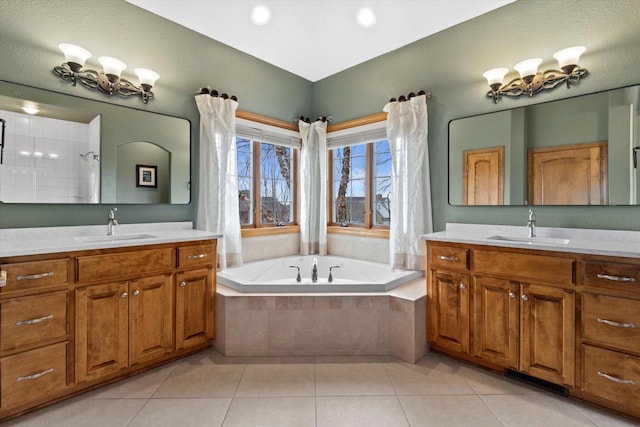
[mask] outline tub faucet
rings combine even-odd
[[[527,237],[531,238],[536,237],[536,228],[535,230],[536,224],[536,218],[534,210],[529,210],[529,218],[527,224],[528,229],[529,227],[529,236]]]
[[[301,282],[300,267],[295,265],[291,265],[290,268],[295,268],[297,269],[297,273],[296,282],[300,283]]]
[[[118,222],[115,218],[115,213],[117,210],[117,208],[110,208],[108,216],[108,223],[107,236],[114,236],[115,234],[115,228],[118,224]]]
[[[313,263],[311,275],[311,279],[312,283],[316,283],[318,279],[318,273],[317,262],[317,258],[313,258]]]
[[[328,282],[331,283],[333,282],[332,270],[335,268],[340,268],[340,266],[339,265],[329,266],[329,271]]]

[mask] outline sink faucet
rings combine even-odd
[[[317,262],[317,258],[314,258],[313,261],[312,271],[311,275],[311,279],[312,283],[316,283],[318,279],[318,273]]]
[[[117,210],[117,208],[110,208],[108,216],[108,223],[107,236],[114,236],[115,234],[115,228],[118,224],[118,222],[115,218],[115,213]]]
[[[535,230],[536,225],[535,220],[536,222],[536,218],[534,210],[529,210],[529,218],[527,223],[527,227],[529,228],[529,237],[531,238],[536,237],[536,228]]]

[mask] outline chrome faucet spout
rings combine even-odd
[[[317,262],[317,258],[314,258],[313,261],[312,271],[311,275],[311,279],[312,283],[316,283],[318,279],[318,273]]]
[[[533,210],[529,210],[529,218],[527,224],[528,229],[529,227],[529,233],[528,238],[532,238],[536,237],[536,220],[535,211]]]
[[[115,229],[118,224],[118,222],[115,218],[115,213],[117,210],[117,208],[110,208],[108,216],[107,231],[107,236],[114,236],[115,234]]]

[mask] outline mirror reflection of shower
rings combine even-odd
[[[95,154],[95,152],[93,151],[89,151],[89,152],[82,154],[81,152],[80,156],[84,161],[88,161],[91,159],[99,162],[100,161],[99,154]],[[88,156],[91,155],[91,157]]]
[[[2,165],[4,160],[5,137],[6,120],[1,118],[0,119],[1,127],[2,127],[1,131],[0,148],[0,165]]]

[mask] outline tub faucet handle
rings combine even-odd
[[[329,266],[329,271],[328,282],[331,283],[333,282],[332,270],[335,268],[340,268],[340,266],[339,265]]]
[[[295,268],[297,269],[297,273],[296,282],[300,283],[301,281],[300,268],[299,266],[291,265],[290,268]]]

